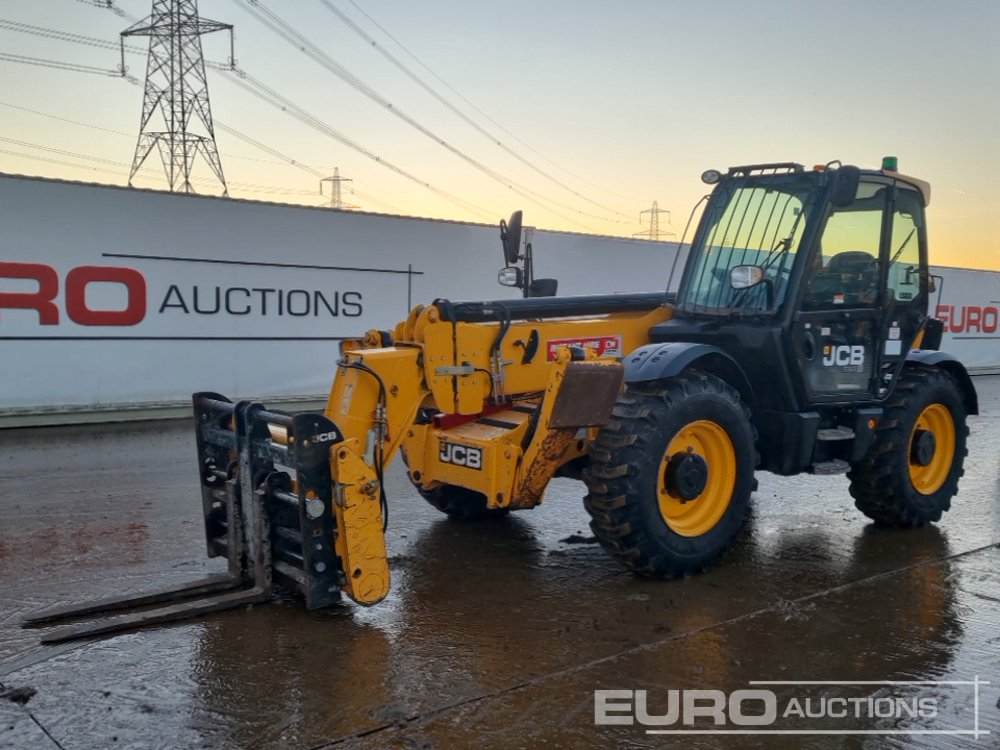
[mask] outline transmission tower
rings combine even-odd
[[[325,178],[320,181],[321,196],[323,193],[323,185],[326,181],[331,183],[331,195],[330,208],[341,210],[347,208],[342,199],[342,183],[354,181],[350,178],[342,177],[339,172],[339,168],[335,166],[333,176]]]
[[[659,226],[659,214],[668,214],[668,224],[669,220],[670,210],[659,209],[656,201],[654,201],[651,209],[641,211],[639,217],[641,225],[643,214],[650,214],[650,221],[648,230],[636,233],[632,236],[640,236],[649,238],[651,240],[658,240],[662,236],[677,236],[673,231],[666,231],[661,232]]]
[[[219,31],[230,31],[230,64],[234,65],[232,31],[234,26],[201,18],[198,14],[197,0],[153,0],[151,15],[121,32],[123,75],[125,37],[144,36],[150,37],[142,116],[139,136],[129,177],[130,186],[135,175],[154,148],[159,152],[171,192],[194,193],[190,180],[195,158],[200,153],[222,185],[224,196],[228,192],[215,140],[201,40],[203,34]],[[154,122],[157,112],[161,117]]]

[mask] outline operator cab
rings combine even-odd
[[[709,170],[702,179],[715,186],[695,236],[678,293],[675,318],[652,329],[652,341],[703,341],[715,344],[735,360],[747,374],[757,407],[796,412],[813,405],[876,400],[885,396],[926,319],[931,281],[928,272],[924,210],[929,200],[928,183],[898,174],[894,157],[887,157],[881,170],[862,170],[836,162],[810,170],[792,163],[732,167],[725,175]]]

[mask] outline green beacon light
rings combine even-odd
[[[882,162],[882,170],[887,171],[891,171],[895,172],[898,171],[898,161],[897,157],[893,156],[884,156]]]

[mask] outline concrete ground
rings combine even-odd
[[[186,422],[0,431],[0,693],[21,688],[37,691],[25,704],[0,699],[0,748],[32,749],[179,748],[711,748],[1000,747],[1000,377],[977,378],[983,416],[971,419],[970,452],[960,494],[940,525],[911,531],[876,531],[854,507],[843,476],[780,478],[761,473],[753,518],[739,543],[713,572],[671,583],[636,580],[591,542],[579,482],[557,480],[541,508],[482,526],[449,522],[412,492],[397,465],[391,473],[389,545],[394,577],[393,592],[381,605],[308,612],[292,599],[120,635],[51,646],[38,645],[38,631],[19,629],[19,620],[36,609],[193,579],[219,567],[204,558],[193,435]],[[666,713],[677,690],[773,690],[780,715],[768,728],[725,724],[727,731],[783,730],[808,734],[647,735],[645,724],[595,726],[595,690],[644,690],[649,714]],[[749,685],[753,681],[841,681],[840,685]],[[889,680],[953,684],[889,685]],[[853,712],[841,719],[833,706]]]

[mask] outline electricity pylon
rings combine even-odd
[[[154,148],[160,153],[170,191],[194,192],[190,179],[196,155],[201,154],[223,187],[223,196],[228,192],[215,140],[201,40],[201,35],[218,31],[230,31],[230,64],[234,64],[233,57],[232,25],[204,19],[198,15],[197,0],[153,0],[151,14],[122,32],[122,70],[124,75],[124,37],[145,36],[150,37],[142,116],[139,134],[129,178],[130,187],[135,175]],[[163,123],[152,121],[158,112]]]
[[[668,224],[669,220],[670,210],[659,209],[656,201],[654,201],[651,209],[641,211],[639,216],[641,225],[643,214],[650,214],[650,222],[648,230],[636,233],[632,236],[640,236],[649,238],[651,240],[659,240],[661,236],[665,237],[672,236],[676,237],[676,233],[672,231],[665,231],[661,232],[659,228],[659,214],[668,214]]]
[[[321,196],[323,193],[323,183],[327,182],[331,182],[331,195],[330,208],[342,210],[348,207],[343,203],[342,194],[342,183],[354,181],[350,178],[342,177],[339,172],[339,168],[335,166],[333,176],[320,180],[320,184]]]

